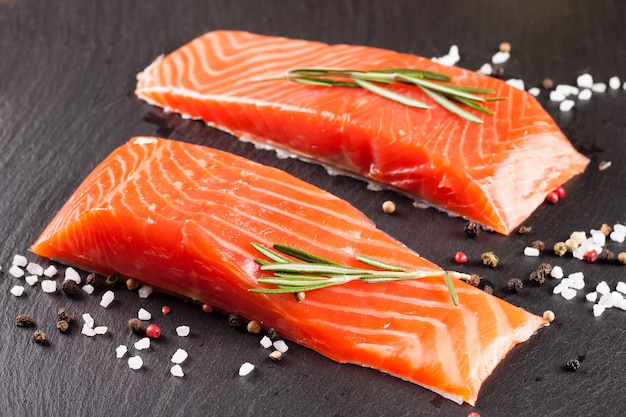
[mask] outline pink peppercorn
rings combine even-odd
[[[161,329],[156,325],[154,324],[150,324],[146,329],[146,336],[152,339],[155,339],[159,337],[161,333]]]
[[[163,315],[166,315],[170,313],[171,311],[170,307],[168,306],[162,306],[162,309],[161,310]]]
[[[468,257],[467,256],[465,253],[459,251],[459,252],[456,253],[454,258],[456,263],[465,263],[468,261]]]
[[[591,263],[596,261],[598,257],[598,252],[595,250],[591,250],[583,254],[583,260],[584,260]]]
[[[547,201],[550,203],[554,204],[558,202],[560,198],[556,191],[552,191],[547,195],[546,200]]]
[[[553,190],[557,195],[559,198],[563,198],[565,195],[565,190],[562,186],[558,186]]]

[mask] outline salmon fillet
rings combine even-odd
[[[250,244],[254,242],[268,246],[277,243],[288,244],[346,265],[361,266],[355,259],[357,255],[367,255],[407,268],[439,272],[439,268],[375,227],[372,221],[345,201],[281,171],[224,152],[196,145],[150,137],[137,137],[113,152],[86,178],[31,247],[31,252],[89,271],[131,277],[156,288],[208,304],[220,310],[258,321],[266,328],[274,327],[285,337],[337,361],[371,367],[421,385],[455,401],[475,404],[482,383],[514,345],[525,341],[545,324],[545,320],[456,279],[453,283],[461,303],[455,307],[442,277],[373,284],[357,282],[308,292],[304,302],[296,302],[292,294],[255,294],[249,289],[267,287],[256,280],[267,275],[254,260],[260,256]]]
[[[334,45],[233,31],[215,31],[201,36],[165,57],[160,57],[138,76],[136,95],[147,102],[207,123],[241,138],[344,171],[393,188],[451,213],[465,217],[503,234],[509,234],[543,202],[547,194],[584,170],[589,160],[575,150],[548,114],[532,96],[499,80],[460,68],[444,66],[421,57],[363,46]],[[493,116],[476,113],[484,119],[483,125],[466,121],[437,105],[416,87],[399,84],[390,88],[432,105],[430,110],[419,110],[382,98],[362,89],[304,85],[285,80],[254,82],[253,79],[282,74],[291,69],[309,67],[354,68],[358,69],[417,68],[449,75],[456,84],[493,90],[496,96],[507,100],[485,103],[486,107],[495,112]]]

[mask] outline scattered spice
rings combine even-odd
[[[69,324],[67,321],[63,320],[59,320],[56,324],[57,330],[58,328],[60,332],[65,333],[69,328]]]
[[[508,42],[501,42],[499,46],[499,51],[502,52],[510,52],[511,50],[511,44]]]
[[[128,290],[133,291],[138,290],[141,285],[139,281],[137,279],[133,278],[130,278],[126,280],[126,286]]]
[[[41,330],[36,330],[33,334],[33,340],[38,343],[41,344],[46,344],[47,342],[47,337],[45,332]]]
[[[493,288],[492,286],[486,284],[483,288],[483,291],[487,293],[488,294],[493,294],[494,289]]]
[[[541,85],[544,89],[549,90],[551,90],[554,86],[554,82],[553,80],[549,78],[545,78],[542,82]]]
[[[280,339],[279,331],[274,328],[270,328],[268,331],[268,337],[273,341]]]
[[[545,244],[543,241],[539,240],[536,240],[532,242],[531,247],[540,251],[543,251],[545,248]]]
[[[94,287],[96,287],[97,283],[97,276],[95,273],[92,273],[88,274],[84,281],[85,285],[91,285]]]
[[[620,263],[625,264],[626,264],[626,252],[620,252],[617,258]]]
[[[492,69],[492,74],[490,74],[494,77],[496,77],[500,78],[504,76],[504,68],[501,66],[494,66]]]
[[[486,252],[481,255],[481,258],[484,265],[494,268],[498,265],[499,259],[497,255],[494,254],[496,253],[490,252]]]
[[[543,318],[547,320],[549,322],[553,322],[555,319],[555,315],[553,311],[549,310],[548,310],[543,313]]]
[[[573,252],[580,246],[581,242],[576,238],[569,237],[571,238],[568,239],[564,242],[568,252]]]
[[[162,314],[165,315],[169,314],[171,312],[171,308],[169,306],[163,305],[161,309]]]
[[[611,251],[605,248],[604,248],[601,252],[599,256],[600,259],[604,261],[611,261],[615,259],[615,254]]]
[[[272,361],[277,362],[281,360],[283,355],[283,353],[282,352],[278,350],[273,350],[269,355],[269,357]]]
[[[119,280],[119,276],[116,274],[111,274],[110,276],[109,274],[105,280],[105,285],[112,287],[116,286]]]
[[[477,274],[471,274],[469,280],[468,278],[467,283],[475,287],[478,287],[480,283],[481,279]]]
[[[553,191],[549,193],[548,194],[546,197],[546,201],[552,204],[556,204],[559,200],[559,198],[558,194],[554,191]]]
[[[209,313],[213,312],[213,309],[211,305],[207,304],[202,304],[202,309],[205,313]]]
[[[468,258],[466,254],[462,252],[458,251],[460,252],[456,252],[454,259],[456,263],[466,263],[468,260]]]
[[[64,293],[70,296],[76,295],[78,288],[78,284],[73,280],[69,279],[64,281],[62,285],[62,289]]]
[[[520,226],[518,230],[518,234],[527,234],[531,232],[532,230],[532,226]]]
[[[385,213],[390,214],[395,212],[396,208],[395,202],[388,200],[382,204],[382,208],[384,212]]]
[[[235,314],[230,314],[228,318],[228,322],[231,327],[238,327],[242,326],[243,323],[239,315]]]
[[[580,364],[581,365],[579,360],[574,358],[570,358],[566,363],[566,368],[567,370],[572,372],[576,371],[580,368]]]
[[[610,161],[603,161],[599,163],[598,168],[599,171],[603,171],[609,168],[612,164],[612,162]]]
[[[529,280],[533,283],[539,285],[543,284],[545,281],[545,275],[542,271],[536,270],[531,272],[529,276]]]
[[[464,229],[464,233],[467,238],[476,238],[479,232],[479,226],[476,222],[472,221],[468,221],[465,226]]]
[[[545,276],[549,275],[552,271],[552,265],[548,263],[542,263],[538,266],[537,271],[541,273]]]
[[[467,417],[481,417],[479,413],[474,411],[472,412],[470,412]]]
[[[72,317],[71,311],[67,308],[62,308],[57,311],[57,320],[61,321],[65,321],[68,323],[71,321]]]
[[[19,315],[16,318],[16,326],[21,327],[28,327],[33,326],[34,322],[33,316],[27,313],[24,313]]]
[[[611,226],[605,223],[603,223],[600,228],[600,230],[605,236],[609,236],[612,231],[613,230]]]
[[[155,324],[150,324],[146,329],[146,336],[152,339],[156,339],[157,338],[161,335],[161,331],[160,327]]]
[[[306,297],[305,292],[301,291],[294,293],[294,300],[298,302],[300,302],[304,301],[305,297]]]
[[[557,195],[559,198],[559,199],[564,197],[566,193],[564,188],[562,186],[558,186],[553,190]]]
[[[553,247],[554,253],[559,256],[562,256],[566,254],[568,250],[567,251],[567,247],[564,242],[557,242]]]
[[[591,250],[586,252],[583,254],[583,260],[588,262],[591,263],[595,262],[598,258],[599,255],[597,251],[595,250]]]
[[[137,318],[132,318],[128,320],[128,326],[133,333],[138,333],[142,331],[143,327],[141,320]]]
[[[507,288],[511,291],[515,293],[519,293],[522,289],[523,287],[523,283],[521,279],[517,278],[511,278],[507,283]]]
[[[259,322],[255,320],[251,320],[247,325],[247,331],[252,334],[256,334],[260,333],[261,329],[261,327]]]

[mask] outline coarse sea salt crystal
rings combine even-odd
[[[56,292],[57,288],[57,282],[53,280],[49,280],[47,279],[42,281],[41,282],[41,286],[42,290],[46,293],[52,293]]]
[[[93,293],[95,289],[91,284],[87,284],[83,286],[82,289],[84,292],[90,295],[93,294]]]
[[[580,100],[586,101],[590,99],[592,97],[592,93],[591,89],[587,88],[581,90],[577,97]]]
[[[106,334],[108,330],[108,327],[106,326],[98,326],[93,328],[95,334],[100,335]]]
[[[574,107],[575,103],[574,101],[569,99],[564,99],[559,105],[559,110],[563,112],[568,112]]]
[[[493,55],[491,60],[493,64],[501,64],[509,60],[510,56],[509,52],[502,51],[498,51]]]
[[[188,353],[184,350],[179,348],[176,351],[172,356],[171,361],[172,363],[179,364],[183,363],[188,357]]]
[[[591,88],[593,85],[593,78],[590,74],[586,73],[577,77],[577,81],[576,83],[578,87],[583,88]]]
[[[486,63],[482,65],[478,71],[479,72],[482,74],[487,75],[491,75],[493,71],[492,65],[488,63]]]
[[[535,97],[539,96],[540,93],[540,89],[537,87],[533,87],[528,90],[528,93]]]
[[[525,247],[524,250],[524,255],[527,256],[532,256],[534,257],[539,256],[540,252],[539,249],[531,247]]]
[[[620,243],[623,243],[626,238],[626,235],[615,231],[614,231],[610,233],[610,236],[609,236],[612,241]]]
[[[185,325],[181,325],[176,328],[176,332],[178,336],[183,337],[187,337],[190,333],[190,327]]]
[[[596,303],[593,307],[593,315],[596,317],[598,317],[604,313],[605,309],[605,307],[601,305],[597,304]]]
[[[34,275],[40,276],[42,275],[44,271],[42,266],[36,263],[32,262],[26,266],[26,271],[31,274]]]
[[[272,342],[270,338],[268,336],[264,336],[260,341],[260,343],[264,348],[268,348],[272,346]]]
[[[584,278],[581,276],[574,278],[570,278],[570,282],[569,287],[574,289],[579,290],[583,289],[585,286]]]
[[[245,376],[249,374],[254,370],[255,366],[247,361],[240,366],[239,372],[239,376]]]
[[[144,350],[150,347],[150,339],[147,337],[145,337],[141,339],[134,344],[135,349],[140,350]]]
[[[590,302],[596,302],[598,297],[598,295],[596,291],[592,291],[594,292],[587,293],[585,296],[586,300]]]
[[[43,271],[43,275],[50,278],[57,274],[58,270],[57,269],[54,265],[50,265]]]
[[[81,328],[81,333],[86,336],[91,337],[95,336],[96,334],[95,330],[86,323],[84,323],[82,329]]]
[[[553,278],[558,279],[559,279],[563,278],[564,274],[562,267],[558,266],[554,266],[551,271],[550,274]]]
[[[619,77],[615,76],[609,78],[609,87],[614,90],[616,90],[620,88],[621,84]]]
[[[70,267],[67,267],[65,271],[65,279],[74,281],[78,284],[82,283],[81,282],[81,278],[79,273],[74,269]]]
[[[561,295],[564,299],[569,300],[573,299],[576,295],[577,293],[576,289],[570,288],[565,288],[561,291]]]
[[[137,370],[143,367],[143,361],[140,356],[136,355],[128,358],[128,365],[130,369]]]
[[[614,231],[620,234],[626,234],[626,226],[618,223],[617,223],[613,225],[613,231]]]
[[[558,283],[553,289],[553,294],[556,295],[561,294],[563,290],[564,289],[568,286],[562,283]]]
[[[145,320],[143,321],[149,320],[153,317],[152,316],[150,312],[143,308],[140,308],[137,316],[140,320]]]
[[[592,239],[593,243],[600,246],[604,246],[606,243],[606,235],[601,231],[592,229],[590,232]]]
[[[38,276],[34,275],[30,275],[25,277],[25,281],[31,286],[35,285],[38,282],[39,278]]]
[[[624,297],[620,292],[616,291],[612,291],[609,296],[614,307],[615,306],[616,306],[620,304],[620,303],[624,298]]]
[[[24,287],[19,285],[16,285],[11,288],[10,293],[15,296],[18,297],[22,296],[24,292]]]
[[[101,299],[100,304],[102,307],[107,308],[114,300],[115,296],[113,292],[114,291],[108,290],[110,291],[107,291],[103,294]]]
[[[146,298],[153,292],[153,288],[147,285],[144,285],[140,287],[138,291],[138,294],[140,298]]]
[[[171,367],[170,372],[173,376],[178,377],[184,377],[184,373],[182,367],[178,364]]]
[[[574,95],[578,95],[579,93],[579,88],[578,88],[574,86],[564,84],[560,84],[555,87],[555,90],[560,92],[564,94],[566,96]]]
[[[9,270],[8,272],[14,277],[16,278],[20,278],[24,276],[25,274],[24,270],[22,269],[17,265],[12,265]]]
[[[626,298],[622,298],[622,300],[617,304],[614,306],[622,310],[626,310]]]
[[[616,286],[616,291],[617,291],[623,294],[626,294],[626,282],[620,281],[619,281]]]
[[[128,347],[125,345],[119,345],[116,349],[116,358],[120,359],[121,358],[125,356],[125,355],[128,351]]]
[[[591,88],[593,92],[602,93],[606,92],[607,87],[605,83],[594,83],[592,87]]]
[[[13,256],[12,265],[17,265],[15,266],[23,267],[27,266],[28,262],[27,258],[26,257],[22,255],[17,254]]]
[[[82,313],[82,318],[85,324],[89,327],[93,328],[95,322],[92,316],[88,313],[84,313],[83,315]]]
[[[525,85],[523,80],[521,79],[510,79],[506,80],[506,83],[520,90],[525,91]]]
[[[597,292],[602,295],[607,294],[610,292],[610,288],[606,282],[605,281],[601,281],[601,282],[597,284],[596,289]]]
[[[603,306],[606,308],[612,308],[613,306],[613,302],[610,296],[610,294],[603,294],[598,301],[598,304]]]
[[[289,348],[286,343],[282,340],[278,340],[274,342],[273,345],[274,348],[282,353],[286,353]]]
[[[559,91],[553,90],[550,93],[549,98],[551,101],[556,102],[561,102],[566,99],[565,95]]]
[[[622,89],[625,90],[626,90],[626,81],[625,81],[622,86]]]

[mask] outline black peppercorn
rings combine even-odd
[[[239,315],[235,314],[230,314],[228,320],[230,326],[233,327],[238,327],[242,326],[243,323]]]
[[[494,288],[489,285],[485,285],[482,290],[488,294],[493,294]]]
[[[611,261],[615,259],[615,254],[611,251],[605,248],[606,249],[603,249],[599,256],[601,260],[606,261]]]
[[[548,263],[541,263],[536,270],[544,275],[544,277],[550,274],[552,270],[552,265]]]
[[[141,332],[143,328],[141,320],[137,318],[132,318],[128,320],[128,326],[131,330],[132,331],[136,333]]]
[[[72,315],[70,310],[66,308],[62,308],[57,311],[57,320],[60,321],[64,321],[68,323],[71,321]]]
[[[566,363],[566,369],[573,372],[578,370],[580,368],[580,364],[581,365],[579,360],[574,358],[570,358]]]
[[[477,223],[473,221],[468,221],[465,226],[464,229],[464,233],[466,237],[471,238],[476,238],[479,232],[479,227]]]
[[[545,281],[545,274],[538,270],[536,270],[531,272],[529,276],[529,280],[533,283],[539,285],[543,284]]]
[[[45,332],[41,330],[36,330],[33,335],[33,340],[38,343],[40,344],[44,344],[47,343],[47,337]]]
[[[518,230],[518,234],[527,234],[531,232],[532,230],[532,226],[520,226],[520,227]]]
[[[268,337],[272,340],[274,341],[279,339],[280,337],[279,332],[274,328],[270,328],[268,331]]]
[[[85,284],[88,285],[95,287],[97,286],[97,275],[94,273],[89,273],[85,279]]]
[[[543,251],[545,248],[545,244],[543,241],[539,240],[536,240],[532,242],[531,247],[540,251]]]
[[[23,313],[25,314],[21,314],[16,317],[16,326],[21,327],[28,327],[33,325],[34,321],[33,316],[27,313]]]
[[[521,279],[517,278],[512,278],[508,281],[507,286],[507,288],[511,291],[515,293],[519,293],[522,289],[523,287],[523,283]]]
[[[116,286],[119,280],[119,276],[116,274],[112,274],[106,277],[105,283],[107,286],[112,287]]]
[[[77,292],[78,286],[76,282],[72,280],[68,279],[63,282],[62,287],[63,292],[68,295],[71,296],[75,295]]]
[[[65,333],[69,328],[69,324],[67,321],[63,320],[59,320],[56,324],[57,330],[58,328],[60,332]]]

